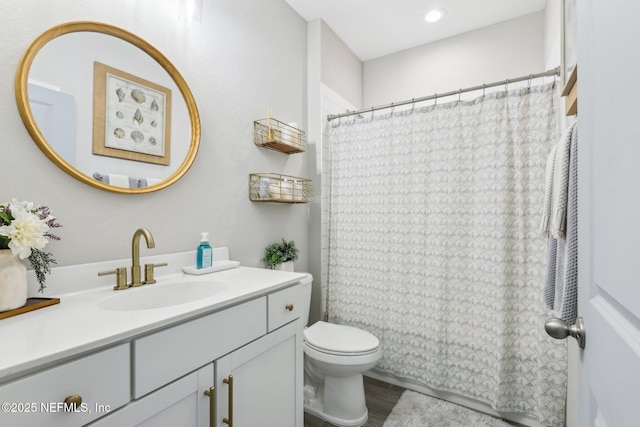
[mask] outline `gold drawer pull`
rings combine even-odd
[[[223,422],[229,425],[229,427],[233,427],[233,376],[229,374],[229,377],[222,380],[224,383],[229,385],[229,389],[228,410],[228,418],[223,418]]]
[[[72,396],[67,396],[64,401],[65,405],[65,411],[69,412],[73,412],[77,411],[82,403],[82,397],[78,395],[70,395]]]
[[[294,307],[294,305],[292,304],[288,304],[284,307],[289,311],[293,311]]]
[[[215,427],[216,419],[216,405],[215,398],[216,400],[215,391],[215,387],[210,387],[209,389],[204,391],[205,395],[209,396],[210,408],[210,427]]]

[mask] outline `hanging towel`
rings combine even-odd
[[[550,227],[550,233],[557,239],[561,237],[565,237],[566,229],[567,205],[567,197],[569,174],[570,149],[573,130],[575,126],[575,122],[565,130],[557,147],[554,161],[553,184],[553,193],[551,218]]]
[[[553,200],[553,188],[554,180],[553,180],[555,168],[555,161],[558,145],[557,144],[552,147],[547,160],[545,178],[545,185],[544,202],[542,220],[540,230],[546,235],[548,235],[550,228],[552,214]]]
[[[554,306],[560,318],[569,324],[574,324],[577,317],[578,305],[577,306],[578,284],[578,160],[578,135],[577,126],[573,126],[571,138],[570,158],[566,226],[566,236],[564,274],[564,285]]]
[[[577,177],[578,139],[577,127],[575,124],[570,127],[567,171],[556,169],[562,176],[567,175],[567,187],[563,199],[560,203],[564,208],[565,215],[559,222],[565,224],[565,230],[561,236],[554,236],[552,231],[548,236],[548,260],[544,294],[544,301],[549,308],[553,309],[556,315],[569,324],[574,324],[577,316],[577,261],[578,253],[577,249],[578,237],[577,231],[578,217],[577,193],[578,181]],[[554,206],[556,198],[556,188],[560,191],[562,187],[554,185],[553,190]]]
[[[556,271],[557,249],[557,239],[553,238],[553,236],[548,236],[548,242],[547,257],[548,259],[545,279],[544,294],[544,303],[548,308],[553,309],[556,296],[555,294],[556,290]]]

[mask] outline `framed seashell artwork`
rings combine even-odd
[[[96,61],[94,63],[93,154],[164,165],[168,165],[170,161],[171,90],[155,83]]]

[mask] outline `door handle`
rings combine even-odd
[[[556,339],[563,339],[569,336],[574,337],[578,342],[579,347],[583,349],[585,348],[585,342],[586,336],[583,318],[578,316],[574,325],[569,325],[561,319],[555,318],[550,318],[545,323],[545,329],[548,335]]]
[[[228,418],[223,418],[223,422],[227,424],[229,427],[233,427],[233,381],[234,377],[231,375],[229,375],[228,378],[223,378],[223,382],[229,386],[228,412]]]
[[[211,427],[215,427],[216,421],[216,404],[215,387],[210,387],[209,389],[204,391],[205,392],[203,393],[209,397],[210,409],[210,425]]]

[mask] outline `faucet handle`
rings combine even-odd
[[[127,281],[127,269],[124,267],[119,267],[114,270],[98,272],[98,276],[102,276],[106,275],[115,274],[116,276],[116,285],[114,286],[114,290],[123,290],[128,288]]]
[[[152,284],[156,283],[156,281],[154,277],[154,268],[157,267],[161,267],[166,266],[169,264],[165,262],[166,263],[150,264],[145,264],[145,279],[143,283],[146,284]]]

